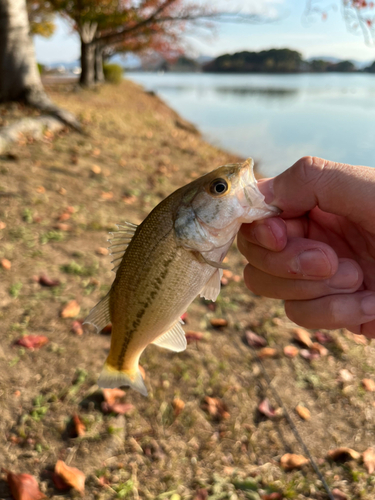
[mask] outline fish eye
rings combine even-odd
[[[228,189],[228,184],[225,179],[220,178],[219,179],[215,179],[210,185],[209,189],[212,194],[217,195],[221,195],[225,193]]]

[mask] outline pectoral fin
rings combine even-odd
[[[208,300],[216,301],[217,298],[220,292],[221,286],[221,278],[223,273],[222,269],[217,269],[219,270],[215,271],[204,287],[200,292],[200,296]]]
[[[172,326],[172,328],[151,343],[172,351],[176,352],[180,352],[186,349],[187,344],[184,330],[182,329],[180,319]]]

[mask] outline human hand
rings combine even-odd
[[[375,338],[375,168],[340,164],[313,157],[305,157],[277,177],[260,181],[258,185],[266,198],[266,202],[276,206],[283,210],[280,218],[272,218],[243,225],[238,236],[238,248],[249,262],[244,271],[245,285],[256,294],[285,300],[285,312],[291,320],[304,327],[332,329],[344,327],[353,332]]]

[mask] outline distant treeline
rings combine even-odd
[[[248,73],[252,72],[273,73],[323,72],[350,72],[363,71],[375,73],[375,62],[365,69],[359,70],[356,67],[351,61],[347,60],[334,63],[321,59],[316,59],[308,61],[303,60],[302,56],[299,52],[288,49],[271,49],[258,52],[253,52],[245,51],[232,54],[224,54],[205,64],[200,65],[195,61],[183,56],[173,64],[169,65],[164,65],[163,69],[173,71],[199,71],[223,73]]]
[[[214,72],[239,72],[243,73],[252,72],[269,72],[284,73],[307,72],[353,72],[358,71],[354,64],[348,60],[342,61],[335,63],[320,59],[316,59],[308,61],[303,60],[302,56],[299,52],[288,49],[271,49],[258,52],[245,51],[232,54],[227,54],[220,56],[206,64],[202,67],[203,71]],[[375,61],[372,65],[361,71],[375,72]]]

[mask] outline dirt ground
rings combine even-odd
[[[109,256],[103,255],[108,233],[124,220],[139,223],[157,203],[178,187],[213,168],[237,159],[203,141],[198,132],[157,98],[127,80],[118,87],[107,86],[91,91],[77,91],[69,84],[48,88],[51,98],[80,117],[89,135],[65,131],[55,136],[46,133],[41,143],[23,137],[0,157],[0,311],[1,328],[0,371],[0,499],[11,499],[5,471],[33,474],[47,498],[60,499],[78,495],[74,490],[59,490],[52,479],[54,466],[59,458],[86,474],[85,499],[245,499],[324,499],[328,497],[310,464],[286,472],[279,464],[284,453],[304,454],[269,389],[254,351],[244,341],[245,331],[251,330],[264,338],[272,356],[263,358],[263,364],[331,489],[338,488],[347,499],[373,499],[375,495],[375,475],[369,474],[361,458],[338,461],[327,459],[328,450],[346,446],[361,453],[374,444],[375,416],[375,393],[364,389],[362,379],[375,379],[375,353],[373,344],[343,331],[309,333],[312,339],[322,342],[327,351],[306,360],[312,353],[293,340],[294,325],[284,315],[282,302],[258,297],[246,290],[242,278],[244,262],[234,245],[229,254],[230,271],[215,305],[198,298],[189,309],[184,330],[203,333],[202,338],[191,342],[186,351],[178,354],[150,345],[141,358],[149,395],[148,399],[128,389],[116,411],[109,411],[96,382],[109,348],[109,334],[96,334],[88,327],[80,336],[75,321],[83,318],[109,288],[113,278]],[[28,111],[16,104],[0,107],[0,125],[5,125]],[[48,344],[34,350],[15,344],[20,338],[30,335],[47,336]],[[72,299],[81,307],[75,318],[61,318],[61,312]],[[257,409],[266,396],[277,413],[269,419]],[[295,410],[297,404],[308,408],[312,418],[301,420]],[[42,286],[39,279],[43,274],[60,283],[56,286]],[[297,348],[295,358],[285,356],[283,349],[290,344]],[[227,326],[212,327],[211,319],[226,320]],[[77,436],[76,421],[83,423],[83,431]]]

